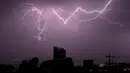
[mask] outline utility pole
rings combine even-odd
[[[113,58],[120,58],[116,56],[112,56],[109,51],[109,55],[108,55],[104,57],[108,58],[108,64],[111,65],[112,65],[113,62],[112,61]]]
[[[109,51],[109,55],[108,55],[104,57],[108,58],[108,63],[106,64],[110,67],[111,73],[113,72],[112,69],[113,62],[112,61],[113,58],[120,58],[116,56],[112,56]]]

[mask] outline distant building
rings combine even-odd
[[[63,48],[55,47],[54,45],[53,52],[53,58],[55,59],[51,60],[43,61],[40,66],[42,72],[45,73],[49,73],[47,72],[52,73],[72,73],[73,67],[74,67],[72,58],[70,57],[66,57],[66,50]]]
[[[88,68],[89,68],[93,67],[94,63],[93,64],[93,60],[83,60],[83,67]]]
[[[65,61],[65,65],[68,70],[70,71],[74,66],[73,61],[71,57],[67,57],[64,61]]]
[[[53,52],[54,60],[59,60],[67,58],[66,57],[66,50],[63,48],[61,48],[54,46]]]

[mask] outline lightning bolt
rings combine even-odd
[[[67,24],[67,23],[73,16],[81,22],[86,22],[91,21],[98,18],[102,18],[102,19],[107,21],[111,23],[117,25],[115,24],[119,24],[122,28],[123,26],[123,25],[119,23],[116,23],[100,15],[106,10],[107,10],[107,7],[111,4],[113,0],[110,0],[106,3],[108,4],[105,4],[104,8],[100,10],[96,10],[90,11],[85,10],[80,7],[77,7],[75,11],[70,14],[72,15],[68,16],[69,17],[65,19],[60,16],[54,8],[51,8],[52,11],[57,17],[58,18],[64,23],[62,24]],[[42,14],[44,13],[44,9],[41,10],[34,6],[34,5],[30,3],[26,3],[24,4],[30,5],[33,7],[26,13],[24,15],[21,19],[21,20],[24,19],[24,18],[28,13],[32,11],[32,12],[36,12],[38,16],[38,18],[36,22],[35,27],[37,24],[37,28],[39,32],[37,36],[35,36],[39,39],[37,40],[41,40],[41,35],[42,33],[45,38],[45,35],[46,37],[45,32],[47,25],[48,18],[43,17]],[[80,11],[81,11],[87,14],[98,13],[98,15],[90,19],[84,20],[82,20],[75,15],[75,14],[79,12]],[[44,27],[42,28],[40,28],[41,23],[39,22],[44,19],[45,20]]]

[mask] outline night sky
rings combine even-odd
[[[54,58],[53,57],[53,46],[57,46],[65,48],[67,51],[67,56],[72,57],[75,64],[82,64],[82,60],[87,59],[94,59],[96,64],[97,63],[102,63],[106,61],[105,56],[106,54],[107,56],[110,51],[113,56],[119,56],[120,58],[114,60],[117,62],[130,62],[130,7],[130,0],[113,0],[113,2],[109,5],[107,9],[112,9],[107,11],[106,11],[101,15],[111,20],[112,21],[120,23],[125,26],[123,28],[119,25],[115,25],[108,22],[100,18],[97,19],[89,22],[82,23],[74,19],[72,19],[65,25],[59,20],[57,20],[55,15],[54,14],[50,20],[49,19],[48,28],[46,33],[46,37],[47,36],[45,41],[41,41],[37,40],[38,39],[33,36],[37,35],[38,32],[36,28],[33,28],[35,22],[34,21],[36,17],[36,15],[32,13],[33,14],[31,14],[25,18],[24,24],[20,24],[20,20],[22,16],[26,13],[29,8],[29,6],[22,4],[25,3],[32,3],[37,6],[36,7],[40,9],[44,8],[48,9],[54,7],[62,8],[67,11],[73,12],[79,4],[82,8],[86,8],[90,10],[98,9],[102,9],[108,0],[18,0],[0,0],[0,63],[6,63],[4,64],[13,63],[13,59],[19,62],[24,59],[30,59],[35,56],[36,56],[42,61],[50,59]],[[48,13],[47,15],[51,15],[51,14]],[[84,20],[85,16],[83,16]]]

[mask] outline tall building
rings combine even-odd
[[[54,46],[53,52],[54,60],[56,60],[65,59],[66,57],[66,50],[63,48],[61,48]]]
[[[87,68],[91,68],[94,64],[93,60],[83,60],[83,66]]]

